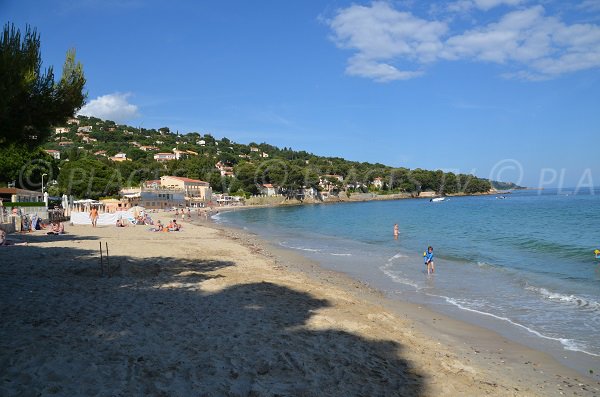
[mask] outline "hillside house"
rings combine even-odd
[[[92,126],[82,126],[77,128],[77,132],[89,133],[92,132]]]
[[[372,186],[373,186],[378,189],[382,189],[384,184],[383,178],[379,177],[376,177],[373,181]]]
[[[158,147],[154,146],[140,146],[139,149],[146,152],[151,151],[156,151],[161,150]]]
[[[76,124],[74,125],[79,125],[81,121],[76,118],[70,118],[65,122],[70,125]]]
[[[55,129],[55,133],[58,134],[63,134],[71,132],[69,131],[71,130],[67,127],[58,127],[56,128]]]
[[[45,150],[45,152],[53,157],[54,159],[59,160],[60,160],[60,151],[56,150],[48,149],[49,150]]]
[[[155,161],[163,162],[166,161],[176,160],[176,155],[173,153],[157,153],[153,156]]]
[[[109,160],[116,161],[114,162],[132,161],[129,159],[127,159],[127,155],[124,153],[120,152],[116,154],[114,155],[116,156],[109,157]]]

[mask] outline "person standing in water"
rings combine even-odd
[[[434,259],[433,249],[430,245],[427,250],[424,254],[424,260],[425,264],[427,267],[427,273],[432,275],[435,271],[434,263],[433,259]]]
[[[395,225],[394,223],[393,236],[394,234],[394,239],[397,240],[399,235],[399,227],[397,223]]]

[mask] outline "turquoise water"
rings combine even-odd
[[[473,318],[490,318],[488,326],[495,329],[498,325],[508,333],[518,335],[535,346],[547,344],[549,350],[563,358],[563,352],[575,352],[589,365],[600,358],[600,261],[594,258],[593,250],[600,247],[600,195],[589,190],[578,193],[550,190],[516,192],[501,199],[491,196],[452,198],[446,202],[434,203],[422,199],[359,203],[268,208],[225,213],[220,216],[219,221],[248,229],[284,247],[296,250],[330,268],[348,273],[385,291],[392,296],[432,306],[438,310]],[[428,245],[434,246],[436,274],[428,277],[422,258],[423,252]],[[394,222],[400,225],[400,238],[396,241],[392,236]]]

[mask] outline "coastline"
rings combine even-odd
[[[243,231],[199,220],[196,224],[185,223],[182,233],[150,233],[145,226],[122,228],[67,227],[68,235],[57,238],[36,233],[20,236],[30,245],[2,248],[2,358],[2,395],[17,395],[26,392],[101,395],[116,393],[218,394],[247,395],[297,394],[368,395],[594,395],[600,391],[600,384],[565,367],[547,355],[509,341],[492,332],[440,315],[417,305],[389,300],[381,292],[339,273],[324,269],[307,259]],[[109,242],[112,263],[119,266],[112,278],[99,277],[98,242]],[[22,261],[24,256],[41,260]],[[170,218],[170,214],[159,214],[161,219]]]

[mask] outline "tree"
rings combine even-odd
[[[101,197],[113,196],[117,195],[122,186],[123,178],[118,168],[108,162],[104,162],[88,157],[84,157],[76,161],[70,161],[63,164],[58,180],[58,188],[61,193],[74,196],[80,198],[86,198],[97,199]]]
[[[31,148],[39,146],[49,137],[51,125],[61,124],[83,106],[86,96],[83,92],[85,81],[82,65],[75,61],[75,50],[68,50],[61,79],[56,83],[52,66],[42,71],[41,64],[40,37],[36,30],[27,26],[23,37],[13,24],[6,24],[0,37],[0,144],[22,143]]]

